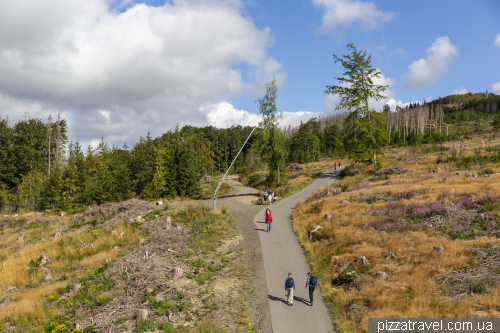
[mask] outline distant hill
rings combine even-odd
[[[486,113],[497,113],[498,110],[500,110],[500,96],[493,93],[472,93],[470,92],[466,94],[456,94],[450,95],[433,100],[430,104],[436,105],[439,104],[444,108],[449,108],[457,110],[462,109],[467,109],[485,112]]]

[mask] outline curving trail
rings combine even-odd
[[[320,333],[329,333],[335,331],[320,294],[317,289],[314,293],[314,306],[309,306],[309,295],[305,285],[309,268],[303,251],[292,228],[290,217],[296,202],[304,200],[310,196],[318,189],[332,183],[339,172],[331,170],[324,174],[303,190],[279,202],[275,205],[269,206],[272,212],[273,220],[271,231],[267,234],[264,219],[265,207],[254,218],[254,229],[259,233],[262,250],[267,291],[273,333],[311,332]],[[296,288],[294,292],[294,306],[286,305],[286,297],[284,287],[286,277],[289,272],[294,276],[296,283]]]

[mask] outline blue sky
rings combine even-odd
[[[332,54],[342,55],[347,52],[346,44],[351,43],[373,55],[372,64],[384,74],[378,84],[389,84],[386,100],[369,105],[379,110],[385,102],[394,105],[441,97],[457,92],[500,92],[500,0],[456,1],[421,1],[303,0],[280,1],[242,0],[172,0],[168,1],[98,0],[75,1],[57,0],[0,1],[0,117],[10,116],[11,124],[26,115],[42,119],[59,114],[69,121],[69,136],[83,143],[96,145],[102,137],[110,143],[131,145],[149,132],[155,137],[178,125],[226,127],[236,125],[256,125],[260,119],[254,100],[263,95],[266,83],[276,76],[279,87],[277,107],[285,115],[281,125],[294,124],[312,117],[331,114],[339,98],[324,94],[325,86],[336,84],[335,78],[343,73],[341,66],[334,63]]]

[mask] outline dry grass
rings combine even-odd
[[[387,152],[383,164],[387,166],[400,164],[411,172],[391,177],[392,185],[383,185],[387,180],[374,181],[372,176],[364,174],[344,179],[341,183],[362,184],[369,181],[371,188],[344,193],[331,197],[309,200],[299,205],[294,213],[294,229],[306,251],[312,268],[319,276],[323,294],[340,332],[366,332],[368,318],[411,317],[472,317],[471,312],[479,309],[474,305],[480,304],[485,317],[499,317],[500,289],[496,288],[485,294],[474,294],[458,300],[448,297],[443,292],[438,278],[445,276],[455,269],[462,269],[474,260],[466,253],[469,247],[483,247],[489,243],[499,243],[495,237],[480,237],[470,240],[451,240],[442,232],[432,229],[410,232],[391,232],[381,235],[378,231],[360,227],[362,223],[369,224],[377,218],[367,214],[373,210],[385,207],[385,203],[366,204],[354,201],[360,193],[397,193],[411,190],[426,190],[410,200],[419,203],[437,200],[441,193],[448,192],[455,196],[466,194],[479,195],[490,192],[497,192],[500,187],[500,174],[489,177],[463,178],[465,172],[472,174],[489,167],[500,173],[500,166],[492,164],[471,167],[467,170],[457,170],[452,163],[435,164],[438,155],[425,155],[426,159],[403,162],[392,156],[409,156],[410,148],[401,149],[397,152]],[[352,262],[360,256],[365,256],[369,261],[371,266],[360,270],[358,282],[349,286],[337,287],[333,281],[342,274],[342,267],[334,264]],[[309,239],[308,231],[318,225],[323,226],[330,237],[315,241]],[[369,310],[363,314],[346,315],[346,306],[363,303]],[[468,142],[464,156],[475,154],[470,148],[482,148],[482,139],[480,137]],[[391,277],[387,280],[380,280],[375,277],[377,271],[384,271]],[[433,246],[443,246],[447,251],[440,253],[433,252]],[[399,259],[393,260],[384,258],[393,251]],[[332,219],[324,220],[325,213],[332,214]],[[339,202],[348,199],[348,204]],[[367,244],[360,245],[361,240]]]
[[[3,246],[0,255],[3,259],[0,263],[0,295],[4,295],[4,300],[0,305],[0,323],[10,320],[16,320],[20,319],[41,321],[49,317],[43,305],[43,299],[65,285],[73,279],[83,276],[86,270],[100,266],[105,258],[116,256],[120,249],[112,250],[116,246],[123,248],[135,246],[139,235],[130,225],[120,224],[112,230],[106,228],[94,230],[89,230],[88,226],[65,233],[60,238],[54,238],[52,234],[66,228],[69,221],[62,218],[59,222],[42,225],[31,224],[24,228],[19,226],[9,228],[4,226],[2,241]],[[43,267],[50,269],[52,280],[45,283],[45,276],[49,274],[34,266],[32,262],[36,262],[36,256],[43,252],[53,261]],[[18,242],[17,239],[20,231],[28,233],[23,242]],[[11,287],[17,287],[16,291],[6,291]]]

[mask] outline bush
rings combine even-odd
[[[97,297],[97,302],[101,305],[103,305],[107,303],[113,299],[112,295],[109,293],[103,293]]]
[[[261,176],[259,174],[255,173],[253,174],[251,174],[248,178],[248,183],[250,184],[254,184],[258,182],[261,178]]]
[[[137,324],[137,327],[135,332],[140,333],[147,332],[145,331],[153,330],[155,329],[155,325],[154,323],[147,319],[142,319],[144,320],[140,320]]]
[[[478,293],[486,293],[487,291],[486,287],[485,287],[484,283],[480,282],[475,284],[472,287],[473,292]]]

